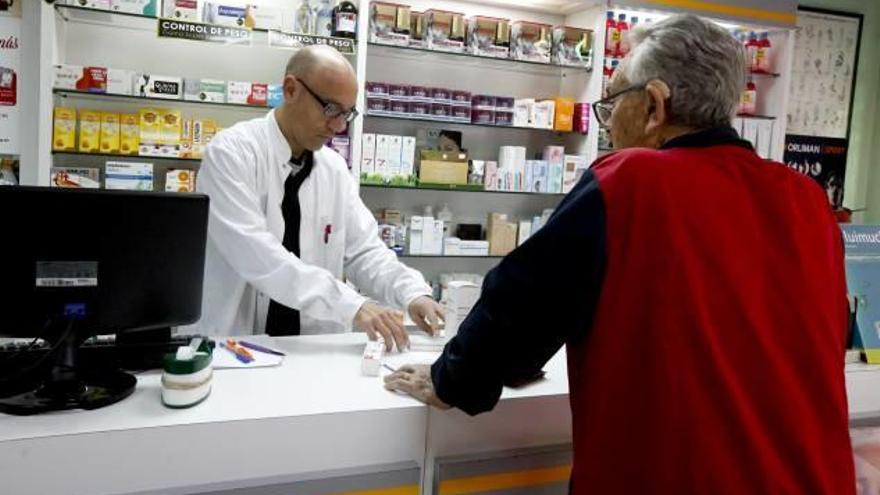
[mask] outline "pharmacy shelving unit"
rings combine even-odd
[[[759,92],[757,113],[773,121],[772,158],[782,159],[796,2],[784,0],[764,9],[743,0],[701,3],[672,0],[628,0],[624,3],[590,0],[415,0],[407,2],[414,10],[443,9],[470,15],[482,15],[593,29],[593,70],[377,45],[368,41],[370,1],[359,0],[359,33],[355,54],[348,57],[359,77],[359,109],[365,110],[365,81],[375,81],[445,87],[478,93],[525,97],[569,96],[580,102],[591,102],[601,98],[606,11],[656,19],[685,10],[746,30],[768,31],[773,45],[772,74],[754,76]],[[210,104],[182,101],[157,101],[129,96],[85,94],[72,91],[55,91],[52,87],[52,66],[59,63],[102,66],[174,76],[274,83],[280,80],[282,69],[293,50],[268,47],[266,31],[255,31],[250,47],[157,38],[157,18],[64,6],[62,0],[53,3],[35,2],[26,4],[23,31],[40,42],[29,72],[37,75],[38,85],[22,85],[24,93],[35,92],[36,107],[23,110],[38,117],[22,132],[33,136],[22,150],[22,179],[25,184],[48,185],[52,165],[102,167],[110,155],[51,152],[52,108],[57,105],[128,113],[147,106],[181,109],[184,118],[199,117],[215,119],[221,127],[263,115],[268,109],[244,105]],[[350,128],[352,173],[358,178],[363,132],[423,136],[431,129],[447,128],[464,132],[464,144],[473,159],[496,159],[501,145],[526,145],[532,158],[548,144],[564,145],[568,154],[583,154],[589,162],[609,150],[599,148],[597,124],[591,115],[589,135],[550,131],[417,120],[367,114],[355,119]],[[463,189],[363,186],[359,192],[370,209],[393,208],[407,215],[420,213],[425,205],[451,207],[455,223],[485,223],[488,212],[504,212],[516,219],[526,219],[558,204],[562,195],[504,193]],[[483,272],[498,262],[497,258],[448,258],[431,256],[405,259],[431,279],[444,272]],[[167,168],[198,168],[200,161],[119,156],[124,160],[155,162],[158,189]],[[291,8],[290,0],[261,0],[263,4]]]
[[[771,122],[770,140],[764,156],[779,161],[783,159],[787,107],[793,49],[797,2],[785,0],[767,6],[773,8],[753,7],[754,2],[729,1],[712,4],[696,5],[701,2],[682,2],[674,0],[629,0],[625,2],[608,2],[607,10],[613,12],[616,21],[618,14],[624,14],[629,23],[634,16],[639,17],[642,24],[647,18],[655,22],[675,13],[684,12],[693,13],[714,21],[727,29],[746,32],[767,32],[772,46],[770,57],[771,72],[765,73],[753,72],[749,75],[757,87],[756,114],[738,116],[740,121]],[[597,71],[601,71],[603,60],[612,60],[615,55],[605,52],[605,17],[595,29],[602,34],[597,36]],[[600,154],[608,153],[609,149],[599,149]],[[692,9],[682,8],[686,4],[691,5]]]
[[[37,148],[22,152],[27,158],[28,171],[23,171],[23,183],[48,185],[52,166],[84,166],[101,169],[108,160],[155,162],[154,188],[164,188],[164,171],[170,168],[198,169],[199,161],[148,157],[73,153],[53,153],[51,147],[52,111],[55,106],[66,106],[79,109],[133,113],[144,107],[177,109],[181,111],[184,119],[196,117],[215,119],[220,127],[228,127],[239,121],[262,117],[270,108],[245,105],[209,103],[121,95],[99,94],[56,89],[52,87],[53,64],[62,64],[108,67],[170,76],[270,83],[279,83],[288,58],[294,53],[293,49],[270,47],[268,31],[254,29],[251,45],[231,45],[164,38],[157,37],[159,17],[102,11],[65,4],[65,0],[58,0],[54,5],[42,2],[27,8],[38,11],[36,15],[26,17],[24,29],[31,28],[39,32],[41,42],[39,66],[40,80],[39,90],[38,127],[34,131],[39,134]],[[358,60],[363,56],[356,43],[355,53],[347,57],[354,67],[362,71],[365,65]],[[293,8],[291,2],[283,0],[262,0],[260,4]],[[351,125],[350,136],[359,135],[362,121],[358,120]],[[160,13],[162,0],[158,0]],[[361,71],[358,80],[364,79]]]
[[[587,67],[562,67],[552,64],[519,61],[368,43],[366,49],[367,81],[441,87],[474,93],[521,98],[552,98],[558,96],[572,97],[577,102],[592,102],[591,91],[598,93],[601,74],[596,75]],[[511,145],[526,146],[529,159],[538,158],[546,145],[564,145],[568,154],[583,154],[591,161],[595,156],[596,145],[594,134],[561,133],[549,130],[435,121],[368,113],[364,118],[364,132],[415,136],[420,143],[431,130],[444,129],[463,132],[463,145],[472,160],[497,160],[500,146]],[[421,213],[425,205],[432,205],[435,215],[445,204],[453,212],[453,224],[478,223],[486,227],[489,212],[507,213],[512,220],[529,220],[548,208],[555,208],[563,196],[559,194],[506,193],[494,191],[473,192],[375,187],[363,185],[360,193],[368,207],[374,210],[389,208],[400,210],[406,216]],[[478,15],[593,29],[594,17],[603,15],[604,7],[574,1],[502,2],[498,1],[402,1],[415,11],[438,9],[462,13],[467,16]],[[499,257],[407,256],[404,261],[423,272],[428,280],[436,280],[441,273],[484,273],[499,262]],[[359,155],[360,143],[354,143]]]

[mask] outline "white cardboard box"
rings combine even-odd
[[[364,133],[362,136],[362,151],[361,174],[373,174],[375,170],[376,139],[376,135],[371,133]]]
[[[391,136],[382,134],[376,134],[376,141],[375,164],[375,172],[386,179],[390,178],[389,149]]]
[[[433,252],[436,240],[434,238],[435,233],[434,224],[434,217],[423,217],[422,246],[419,254],[423,254],[427,255],[438,254]]]
[[[416,142],[416,138],[412,136],[404,136],[402,141],[401,162],[401,176],[410,177],[415,174],[415,162]]]
[[[410,219],[409,246],[409,254],[414,255],[421,255],[422,253],[424,226],[424,218],[420,216],[412,216]]]
[[[153,190],[153,163],[133,162],[107,161],[105,171],[105,188],[113,190],[128,190],[149,191]]]
[[[401,164],[402,142],[402,136],[396,135],[391,135],[389,140],[388,153],[388,163],[389,173],[391,177],[396,177],[401,175]]]
[[[118,69],[108,68],[107,73],[107,85],[106,92],[109,94],[132,95],[132,87],[133,71]]]

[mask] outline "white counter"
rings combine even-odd
[[[289,354],[282,365],[274,368],[215,370],[212,395],[203,403],[191,409],[171,410],[160,404],[159,372],[140,374],[135,394],[119,403],[96,411],[68,411],[28,417],[0,416],[0,479],[4,480],[3,494],[189,493],[198,490],[247,486],[261,479],[291,479],[316,473],[414,461],[429,468],[435,456],[570,442],[570,418],[564,350],[546,365],[547,379],[517,390],[505,389],[497,411],[471,419],[459,411],[433,412],[413,399],[383,390],[381,378],[360,376],[359,366],[365,339],[362,333],[275,339],[275,345]],[[852,419],[863,422],[880,417],[880,371],[877,367],[855,366],[846,373]],[[414,361],[428,361],[432,356],[419,353],[411,355]],[[395,363],[409,359],[394,356]]]

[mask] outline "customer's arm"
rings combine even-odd
[[[313,319],[337,322],[349,327],[365,299],[324,269],[305,263],[283,246],[281,241],[269,231],[256,189],[256,177],[249,163],[256,159],[247,148],[220,135],[206,148],[198,183],[198,190],[210,196],[209,237],[227,262],[247,281],[272,299],[299,311]]]
[[[445,403],[473,415],[492,409],[500,397],[503,384],[530,376],[539,371],[567,340],[575,336],[585,339],[591,325],[604,271],[606,255],[604,206],[598,184],[589,174],[566,198],[546,225],[487,274],[480,299],[431,369],[435,395]]]

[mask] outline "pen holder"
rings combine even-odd
[[[203,341],[195,350],[191,347],[180,347],[176,353],[165,354],[162,378],[162,401],[165,406],[172,408],[184,408],[191,407],[200,403],[210,394],[213,371],[212,364],[212,350],[208,341]]]

